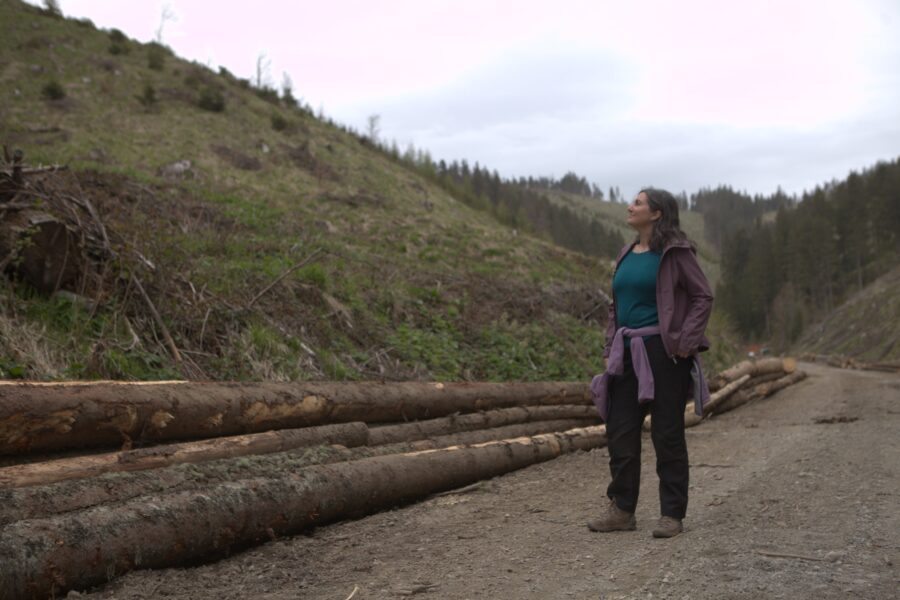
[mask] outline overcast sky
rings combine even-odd
[[[250,78],[260,52],[271,60],[271,84],[280,85],[284,72],[292,77],[296,95],[337,120],[363,130],[368,114],[381,114],[382,137],[428,149],[435,159],[466,159],[498,170],[503,176],[560,175],[571,169],[604,187],[616,184],[629,196],[646,184],[679,191],[725,183],[752,193],[770,193],[778,186],[797,193],[883,159],[900,157],[900,3],[895,0],[637,1],[340,0],[226,2],[211,0],[59,0],[65,15],[91,18],[99,27],[115,27],[144,42],[153,39],[166,4],[176,18],[166,23],[161,36],[179,55]]]

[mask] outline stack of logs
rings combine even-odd
[[[302,531],[310,526],[360,516],[483,480],[570,452],[605,446],[606,433],[591,402],[587,383],[265,383],[125,382],[0,383],[0,598],[42,597],[99,584],[132,569],[175,566],[220,557],[236,549]],[[712,396],[704,417],[770,394],[805,377],[792,359],[769,358],[743,362],[709,379]],[[685,411],[687,427],[699,423],[690,404]]]
[[[865,370],[869,370],[893,373],[900,372],[900,361],[890,361],[870,362],[851,357],[838,355],[826,355],[810,353],[804,353],[799,357],[803,360],[811,362],[822,363],[833,367],[849,369]]]

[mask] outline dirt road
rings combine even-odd
[[[93,598],[187,598],[346,599],[352,592],[355,600],[414,597],[442,599],[773,598],[896,598],[900,584],[900,375],[853,371],[800,363],[810,376],[798,385],[687,430],[691,466],[691,493],[685,534],[669,540],[652,539],[650,532],[659,508],[652,445],[645,434],[642,493],[636,531],[597,535],[583,525],[601,504],[609,478],[606,449],[571,455],[491,480],[473,492],[440,496],[399,509],[318,529],[309,535],[279,540],[219,562],[190,569],[134,572],[89,595]]]

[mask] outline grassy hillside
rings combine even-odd
[[[609,265],[504,227],[485,212],[473,210],[359,139],[229,75],[178,59],[161,47],[139,44],[81,22],[54,17],[16,0],[0,0],[0,142],[24,149],[29,162],[69,164],[70,171],[53,184],[69,194],[89,197],[123,250],[104,273],[109,283],[97,288],[95,310],[57,296],[47,297],[0,277],[0,376],[152,378],[180,376],[154,321],[140,311],[127,275],[138,272],[182,353],[204,377],[250,379],[362,378],[583,379],[599,371],[603,315],[597,290],[609,286]],[[723,336],[711,364],[727,363],[733,351],[721,322],[711,337]],[[190,169],[180,174],[166,167],[177,161],[190,161]]]
[[[807,328],[794,346],[793,351],[841,355],[871,362],[900,360],[900,265],[857,292],[820,322]]]

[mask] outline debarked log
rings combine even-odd
[[[298,383],[96,382],[50,384],[0,383],[0,455],[88,447],[114,447],[129,441],[164,441],[198,439],[324,424],[357,421],[372,423],[436,418],[456,413],[517,406],[590,404],[589,385],[581,382],[497,383],[475,382],[302,382]]]
[[[559,405],[557,406],[524,406],[500,409],[412,422],[371,427],[369,433],[369,445],[378,445],[406,441],[410,441],[472,430],[492,428],[521,423],[562,419],[585,419],[599,422],[599,416],[594,406],[574,405]]]
[[[710,378],[708,382],[710,391],[715,391],[746,374],[754,377],[771,373],[793,373],[796,369],[796,359],[792,357],[781,358],[773,357],[742,361]]]
[[[205,462],[220,459],[280,452],[302,447],[326,444],[337,444],[347,447],[364,446],[368,441],[368,426],[361,422],[346,423],[282,430],[174,444],[168,444],[127,451],[74,457],[48,461],[16,465],[0,468],[0,488],[45,485],[66,480],[93,477],[107,473],[136,471],[159,468],[179,464]]]
[[[605,445],[605,427],[599,426],[565,432],[399,455],[393,455],[313,467],[279,477],[220,484],[204,490],[139,499],[111,510],[100,507],[50,518],[15,522],[0,530],[0,598],[44,597],[103,583],[134,568],[156,568],[187,564],[220,556],[236,548],[298,532],[312,525],[363,515],[551,459],[570,451]]]
[[[743,404],[759,398],[768,396],[783,388],[798,382],[806,378],[807,374],[803,370],[798,370],[785,375],[777,379],[752,385],[752,380],[743,388],[738,391],[719,405],[717,412],[723,412],[732,410]]]

